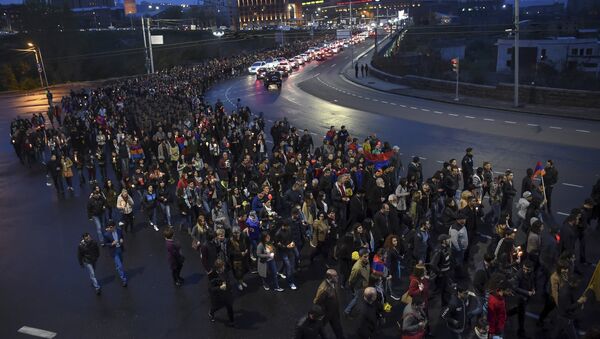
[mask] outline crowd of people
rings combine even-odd
[[[544,301],[538,324],[541,328],[554,309],[553,339],[561,333],[572,339],[580,335],[576,320],[590,294],[578,295],[580,267],[587,264],[585,234],[600,215],[600,179],[594,186],[591,196],[573,210],[562,225],[557,225],[551,215],[552,188],[558,181],[558,171],[551,159],[541,168],[527,170],[519,191],[510,170],[496,176],[489,161],[476,165],[473,147],[467,149],[461,161],[450,159],[426,178],[419,156],[404,165],[398,148],[373,135],[359,141],[343,126],[333,126],[316,143],[309,131],[290,124],[286,117],[269,127],[239,99],[231,112],[219,101],[212,104],[204,100],[204,91],[217,81],[234,76],[247,62],[264,58],[267,54],[241,59],[211,60],[196,66],[178,67],[152,75],[111,82],[101,87],[72,92],[48,110],[49,125],[41,113],[28,120],[16,119],[11,127],[12,143],[21,162],[30,167],[41,164],[47,168],[48,182],[62,199],[69,196],[78,184],[87,197],[87,214],[97,235],[83,234],[77,254],[98,295],[102,292],[94,272],[102,247],[109,253],[124,287],[128,284],[123,258],[126,235],[140,227],[152,232],[162,231],[175,287],[185,283],[180,273],[185,259],[175,233],[188,234],[208,276],[211,322],[219,309],[226,308],[229,324],[234,325],[234,293],[243,293],[253,272],[259,275],[264,291],[298,290],[297,277],[304,267],[323,267],[325,277],[315,294],[313,306],[295,327],[295,338],[325,338],[324,326],[329,325],[337,339],[352,335],[342,324],[342,316],[355,320],[358,338],[376,338],[385,321],[396,323],[403,338],[422,338],[433,331],[429,309],[434,298],[441,298],[441,320],[447,325],[447,336],[474,338],[502,338],[509,315],[517,314],[518,336],[526,337],[525,316],[534,298]],[[267,53],[271,56],[293,56],[306,50],[311,42],[301,42]],[[401,319],[386,319],[391,306],[405,305]]]

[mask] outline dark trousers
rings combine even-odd
[[[123,223],[123,231],[127,233],[129,230],[129,233],[132,229],[134,221],[134,215],[133,217],[134,212],[127,214],[122,214],[122,218],[121,220]]]
[[[524,331],[524,327],[526,308],[526,301],[521,299],[520,299],[517,306],[509,311],[506,315],[511,316],[517,314],[518,320],[518,330],[520,331]]]
[[[178,263],[175,267],[172,267],[172,276],[173,280],[175,283],[180,281],[182,280],[181,273],[181,272],[183,265],[182,263]]]
[[[232,322],[234,321],[234,315],[232,301],[230,300],[220,300],[216,301],[212,301],[211,303],[210,314],[214,316],[214,313],[224,307],[226,308],[229,321]]]
[[[336,316],[326,317],[324,320],[324,324],[329,323],[335,335],[336,339],[344,339],[345,337],[343,331],[343,327],[342,327],[340,318],[339,314]]]
[[[553,187],[548,185],[546,186],[545,187],[545,193],[547,202],[546,207],[548,212],[552,211],[551,210],[552,195]]]
[[[572,339],[577,339],[578,337],[577,332],[575,328],[574,320],[563,317],[559,315],[556,318],[554,329],[552,335],[549,337],[554,338],[558,338],[561,333],[567,337],[565,338]]]
[[[581,263],[585,263],[586,261],[586,256],[585,235],[583,230],[579,230],[577,232],[576,231],[579,242],[579,259]]]

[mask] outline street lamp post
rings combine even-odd
[[[48,86],[49,86],[45,69],[45,67],[42,56],[41,51],[39,47],[30,42],[26,44],[30,47],[29,51],[33,52],[35,56],[37,69],[40,79],[41,87],[45,88],[48,92]],[[44,81],[45,79],[45,83],[44,85]],[[43,79],[42,77],[43,74]]]
[[[514,107],[519,107],[519,0],[515,0],[514,3],[514,47],[513,51],[514,73]]]
[[[378,20],[379,14],[378,15],[379,9],[378,2],[381,0],[375,0],[376,4],[376,9],[375,28],[375,47],[374,45],[375,54],[377,54],[378,50],[378,28],[379,24]]]

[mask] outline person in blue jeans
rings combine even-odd
[[[94,222],[98,236],[98,242],[102,243],[104,240],[102,229],[102,225],[104,218],[106,206],[106,200],[103,195],[99,186],[95,185],[93,190],[88,201],[87,208],[88,219]]]
[[[279,258],[283,261],[283,269],[285,270],[285,274],[279,274],[279,276],[287,280],[289,286],[292,290],[296,290],[297,288],[295,284],[294,273],[294,267],[295,259],[294,252],[296,245],[293,239],[293,235],[290,227],[288,223],[284,222],[281,227],[277,232],[275,237],[276,239],[277,250]]]
[[[124,240],[123,235],[121,230],[116,228],[114,221],[110,220],[107,224],[106,230],[104,234],[104,242],[103,246],[108,247],[110,251],[110,255],[113,259],[115,263],[115,267],[120,278],[122,282],[122,287],[127,287],[127,278],[123,266],[123,260],[122,255],[124,248]]]
[[[266,232],[261,233],[261,240],[257,247],[257,267],[258,273],[263,282],[263,288],[268,291],[268,290],[272,289],[279,292],[284,291],[278,284],[277,268],[274,257],[275,257],[275,248],[272,243],[270,235]],[[270,284],[268,280],[269,276],[271,279]]]
[[[81,267],[86,269],[93,286],[95,288],[97,296],[101,294],[101,287],[98,282],[95,275],[95,266],[99,256],[99,248],[97,242],[93,240],[90,234],[86,232],[82,235],[82,239],[79,244],[78,249],[78,260]]]
[[[357,303],[358,302],[363,290],[368,286],[370,275],[370,269],[369,252],[366,248],[362,248],[358,251],[359,255],[359,260],[356,261],[352,268],[349,279],[349,285],[353,292],[353,297],[346,307],[344,311],[347,316],[349,316]]]

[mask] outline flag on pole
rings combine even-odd
[[[535,178],[539,176],[544,176],[545,174],[545,170],[543,164],[542,166],[542,162],[538,161],[535,168],[533,176],[533,178]]]
[[[599,261],[596,266],[595,270],[589,282],[587,289],[588,290],[592,291],[595,295],[596,300],[600,300],[600,261]]]

